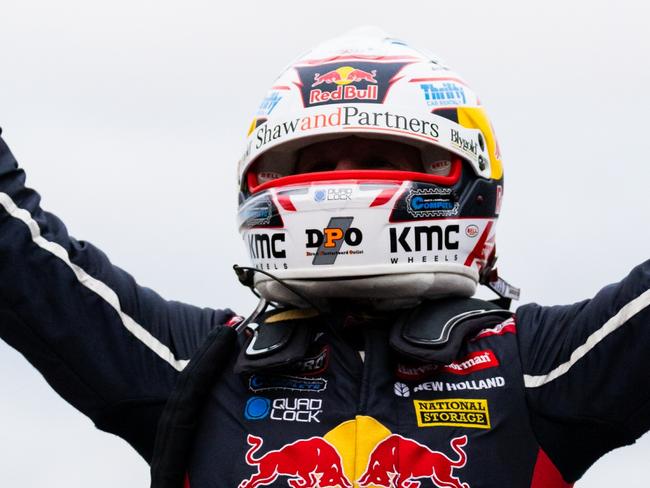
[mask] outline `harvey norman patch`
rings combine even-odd
[[[413,400],[418,427],[454,426],[459,427],[490,429],[490,422],[488,404],[487,399],[441,399],[428,401],[422,400]]]

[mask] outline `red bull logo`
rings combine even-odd
[[[247,480],[241,482],[238,488],[254,488],[271,484],[280,476],[288,476],[288,485],[294,488],[317,488],[352,488],[352,484],[344,474],[340,455],[334,447],[322,437],[312,437],[308,439],[301,439],[286,445],[275,451],[271,451],[257,458],[253,455],[263,446],[263,439],[249,434],[247,440],[251,447],[246,455],[246,461],[249,465],[257,467],[257,472]]]
[[[312,88],[322,85],[336,85],[335,90],[322,90],[317,88],[313,89],[309,92],[309,105],[313,104],[324,103],[332,101],[355,100],[377,100],[378,96],[378,90],[376,76],[376,70],[367,71],[349,66],[344,66],[321,74],[315,72]],[[366,88],[358,88],[352,84],[366,81],[367,85]]]
[[[333,62],[317,65],[296,66],[298,80],[295,84],[299,87],[303,104],[307,107],[319,105],[350,103],[383,103],[391,86],[396,80],[401,79],[399,72],[409,63],[399,62],[377,62],[359,59],[348,59],[347,61]]]
[[[454,469],[465,467],[467,457],[462,447],[467,444],[467,436],[458,437],[451,440],[451,447],[457,455],[457,459],[453,460],[443,453],[431,450],[426,446],[408,438],[393,434],[377,445],[370,456],[366,470],[358,481],[359,487],[375,486],[389,488],[417,488],[420,484],[419,479],[427,479],[433,482],[437,487],[446,488],[470,488],[469,484],[460,482],[453,474]]]
[[[316,87],[324,83],[329,84],[333,83],[337,85],[346,85],[357,82],[364,81],[371,83],[377,83],[376,76],[376,70],[371,70],[370,72],[348,66],[344,66],[327,72],[323,74],[316,73],[314,76],[314,83],[312,83],[312,87]]]
[[[323,436],[297,440],[260,456],[256,454],[262,447],[264,440],[253,435],[248,435],[249,450],[246,455],[247,464],[256,468],[256,473],[239,484],[239,488],[253,488],[270,485],[279,480],[274,486],[288,486],[296,488],[416,488],[423,482],[428,486],[432,485],[439,488],[471,488],[469,484],[460,480],[457,472],[467,464],[467,456],[464,449],[468,442],[467,435],[451,439],[450,446],[444,449],[447,453],[436,451],[414,440],[391,432],[372,417],[359,416],[352,420],[342,423]]]

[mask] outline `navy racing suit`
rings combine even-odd
[[[350,487],[554,488],[571,486],[598,458],[611,449],[631,443],[650,428],[650,369],[646,365],[650,342],[650,261],[637,266],[624,280],[603,289],[594,298],[566,306],[523,305],[512,316],[485,327],[465,339],[453,361],[442,365],[405,357],[390,346],[389,332],[399,313],[366,320],[362,326],[349,326],[347,316],[321,315],[308,319],[312,333],[301,358],[269,371],[250,369],[236,373],[241,350],[247,347],[246,335],[235,338],[227,324],[237,321],[234,312],[199,308],[166,300],[138,284],[94,246],[69,236],[61,220],[40,208],[38,194],[25,186],[25,174],[0,138],[0,336],[29,360],[60,395],[91,419],[99,429],[121,436],[151,463],[156,443],[165,445],[166,438],[155,439],[163,413],[185,370],[191,367],[209,335],[228,335],[231,339],[197,416],[185,465],[185,485],[193,488],[234,487]]]

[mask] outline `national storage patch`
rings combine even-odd
[[[490,423],[488,401],[485,399],[441,399],[437,400],[413,400],[417,421],[418,427],[452,426],[474,428],[490,429]]]

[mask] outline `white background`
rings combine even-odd
[[[647,188],[650,175],[647,132],[650,98],[648,3],[623,1],[482,2],[478,1],[248,2],[114,0],[110,2],[3,0],[0,10],[0,121],[4,137],[29,175],[29,184],[44,194],[43,206],[63,217],[73,235],[97,244],[119,265],[167,297],[211,307],[230,307],[247,314],[254,300],[236,283],[230,265],[245,262],[244,249],[235,228],[236,189],[235,170],[247,126],[266,90],[283,66],[314,44],[361,24],[376,24],[413,44],[438,53],[470,82],[490,112],[500,140],[506,171],[506,191],[497,240],[503,276],[523,288],[523,302],[567,303],[593,295],[602,285],[622,278],[632,266],[647,258],[649,238]],[[148,487],[148,467],[121,439],[96,431],[90,422],[61,400],[19,354],[0,343],[0,470],[2,487]],[[577,485],[585,487],[647,487],[650,440],[647,436],[634,446],[607,455]]]

